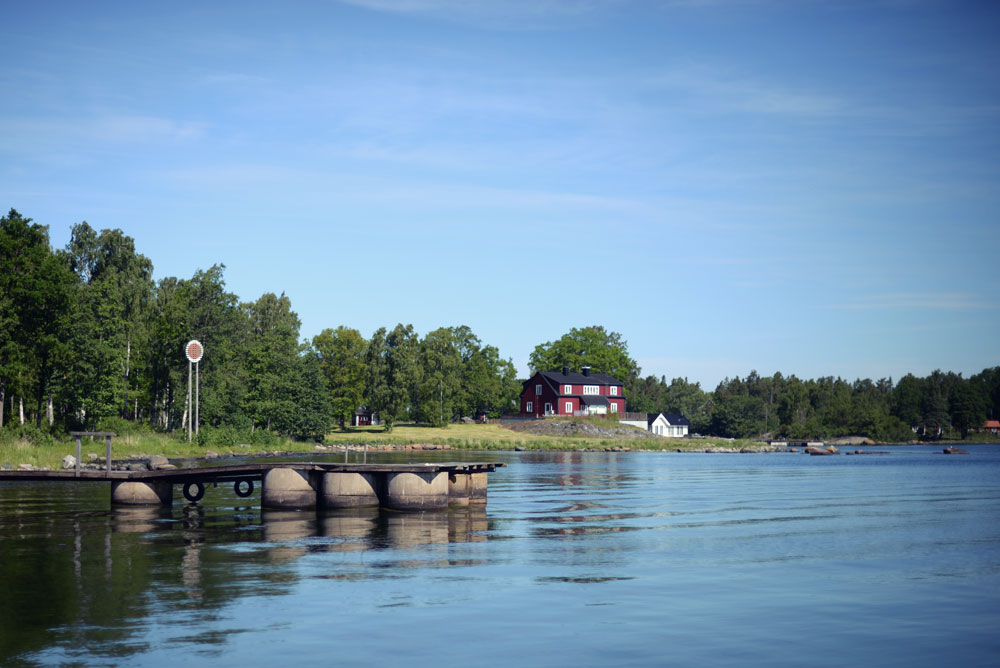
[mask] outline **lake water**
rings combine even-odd
[[[237,498],[229,486],[209,489],[199,506],[187,506],[179,495],[172,510],[109,509],[107,484],[0,484],[0,665],[163,666],[189,662],[214,666],[299,665],[464,666],[995,666],[1000,664],[1000,446],[968,446],[969,456],[943,456],[939,447],[882,447],[888,455],[815,457],[798,454],[562,453],[445,453],[448,460],[505,461],[507,466],[490,475],[488,506],[433,514],[260,512],[258,491],[249,501]]]

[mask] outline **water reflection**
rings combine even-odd
[[[353,552],[371,549],[372,545],[371,537],[376,529],[381,511],[377,508],[357,508],[334,511],[329,511],[321,516],[320,523],[320,529],[323,536],[331,539],[327,549],[332,552]]]
[[[369,553],[379,555],[373,562],[415,566],[448,565],[448,543],[484,541],[490,524],[484,507],[463,507],[435,513],[397,513],[371,508],[322,512],[262,511],[219,492],[205,504],[108,508],[107,487],[0,486],[0,661],[0,665],[94,661],[112,666],[151,649],[143,635],[152,616],[178,628],[181,642],[219,643],[219,636],[196,630],[219,616],[219,611],[246,597],[288,595],[302,578],[320,576],[301,566],[303,558],[320,553]],[[325,572],[323,576],[357,570],[356,561]],[[359,573],[361,579],[374,576],[370,569]]]
[[[153,506],[149,507],[139,506],[113,507],[110,512],[111,530],[117,533],[143,533],[155,531],[158,523],[169,522],[173,520],[173,516],[171,507]]]

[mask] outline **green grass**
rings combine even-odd
[[[697,450],[715,446],[740,448],[751,445],[751,441],[728,441],[721,439],[655,439],[583,437],[553,437],[512,431],[496,424],[455,424],[438,428],[409,424],[397,424],[389,434],[380,426],[350,428],[328,434],[324,440],[326,445],[381,445],[402,446],[416,444],[445,445],[455,449],[482,450],[575,450],[621,448],[650,451]],[[142,455],[163,455],[169,458],[201,458],[210,450],[222,454],[249,454],[267,451],[310,453],[315,452],[315,443],[273,438],[262,444],[240,445],[235,442],[200,444],[196,441],[188,443],[185,435],[180,433],[170,435],[140,429],[117,434],[112,440],[112,457],[117,460]],[[75,454],[75,443],[71,437],[47,437],[36,443],[26,438],[0,432],[0,465],[16,468],[22,464],[59,469],[66,454]],[[93,453],[103,458],[105,450],[104,440],[84,438],[81,451],[83,461],[88,462],[88,454]]]

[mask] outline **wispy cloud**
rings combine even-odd
[[[854,300],[834,306],[837,308],[851,310],[943,310],[954,311],[991,310],[1000,308],[1000,304],[994,301],[990,301],[976,295],[964,293],[922,292],[912,293],[886,293],[859,297]]]
[[[502,29],[537,29],[548,23],[564,22],[569,19],[591,13],[604,7],[622,4],[622,0],[505,0],[501,3],[490,0],[339,0],[343,3],[375,11],[414,15],[428,15],[443,19]]]
[[[22,117],[0,119],[0,137],[9,136],[12,141],[17,138],[33,141],[73,141],[77,140],[91,142],[95,140],[110,142],[135,143],[188,140],[196,139],[202,136],[208,126],[204,122],[180,121],[159,117],[143,115],[124,115],[118,114],[79,119],[35,119]]]
[[[818,117],[831,117],[849,114],[848,109],[843,100],[824,92],[787,86],[749,75],[722,71],[703,65],[678,66],[650,77],[649,85],[677,90],[691,97],[692,102],[720,113],[731,112]]]

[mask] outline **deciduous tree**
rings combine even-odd
[[[639,375],[640,369],[636,362],[629,356],[627,343],[620,333],[606,331],[603,326],[592,326],[578,329],[574,328],[557,340],[538,345],[530,355],[529,362],[532,372],[558,370],[564,365],[576,370],[585,365],[591,367],[592,371],[609,374],[624,383]]]
[[[365,376],[365,356],[367,349],[367,343],[358,330],[340,326],[335,329],[325,329],[313,338],[313,348],[326,381],[330,398],[331,413],[343,429],[355,411],[364,402]]]

